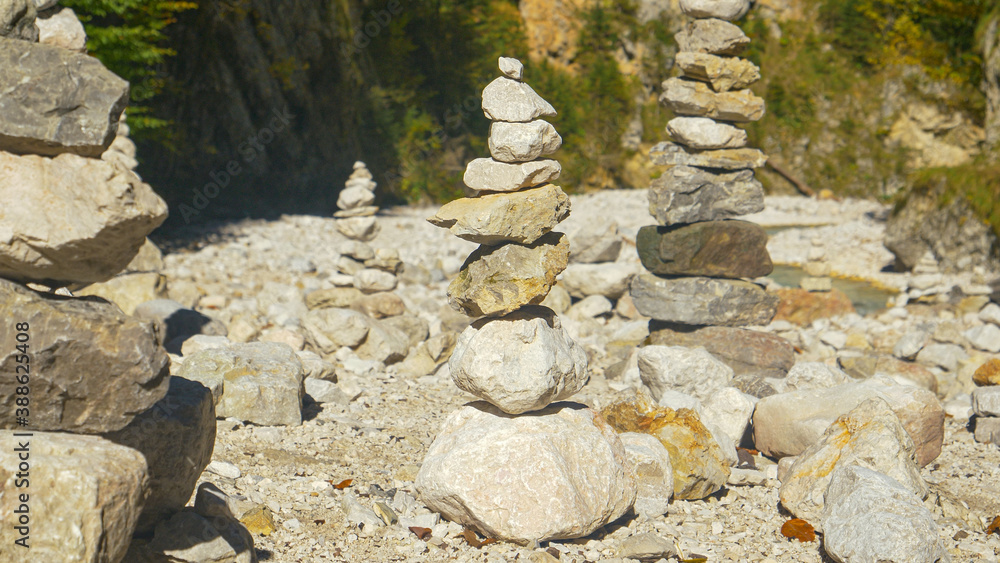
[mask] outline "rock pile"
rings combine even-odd
[[[338,218],[337,227],[340,232],[350,239],[365,242],[372,240],[379,233],[379,227],[375,216],[378,211],[378,207],[373,205],[375,198],[374,191],[377,185],[373,180],[373,176],[364,163],[359,161],[354,164],[353,172],[345,184],[345,188],[339,193],[337,204],[340,211],[335,212],[334,217]]]
[[[462,333],[448,364],[455,385],[481,399],[453,412],[430,447],[415,484],[425,505],[452,521],[475,528],[490,537],[521,543],[584,536],[627,512],[636,500],[637,482],[621,441],[599,414],[579,404],[554,402],[570,397],[584,386],[587,380],[587,355],[565,332],[556,313],[539,305],[569,262],[569,244],[566,236],[551,229],[570,214],[569,199],[560,187],[551,183],[561,171],[558,161],[542,158],[558,149],[562,140],[551,124],[539,118],[556,115],[555,109],[522,81],[523,65],[514,58],[499,58],[502,75],[484,88],[482,107],[491,124],[489,143],[492,158],[477,158],[468,164],[464,182],[477,195],[447,203],[429,221],[481,246],[470,255],[447,290],[451,305],[477,320]]]
[[[83,28],[71,10],[31,0],[0,3],[0,171],[0,240],[0,306],[5,311],[0,326],[0,433],[9,446],[0,455],[2,541],[0,559],[7,561],[122,561],[135,534],[163,536],[157,524],[183,509],[213,451],[216,426],[211,392],[199,383],[169,376],[169,361],[156,326],[125,314],[118,306],[100,298],[57,295],[50,290],[107,281],[133,264],[148,235],[167,218],[167,205],[135,173],[135,150],[120,119],[128,99],[128,84],[85,53]],[[256,560],[249,537],[240,550],[247,561]]]

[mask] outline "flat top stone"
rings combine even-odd
[[[730,170],[740,170],[763,167],[767,160],[766,155],[760,150],[751,148],[704,150],[691,149],[678,144],[664,141],[653,147],[650,151],[651,160],[654,165],[661,166],[684,166]]]

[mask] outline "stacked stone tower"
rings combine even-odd
[[[366,242],[375,238],[380,230],[375,216],[378,211],[378,207],[374,205],[376,184],[371,173],[363,162],[359,161],[354,164],[352,174],[346,182],[345,187],[339,194],[337,204],[340,211],[335,212],[334,216],[338,219],[336,223],[339,231],[349,239]]]
[[[569,261],[569,244],[565,234],[550,231],[570,213],[569,199],[560,187],[547,182],[557,178],[562,168],[555,160],[538,158],[558,150],[562,141],[552,125],[538,118],[556,115],[555,110],[522,81],[523,65],[515,59],[500,58],[502,75],[484,89],[482,108],[491,122],[489,145],[492,157],[473,160],[466,169],[465,184],[477,195],[447,203],[429,221],[481,246],[469,256],[448,290],[451,305],[478,320],[462,333],[449,363],[452,379],[460,388],[483,400],[464,406],[450,416],[428,453],[415,484],[424,503],[451,520],[477,529],[488,536],[521,543],[583,536],[624,514],[635,500],[636,486],[632,470],[626,466],[623,446],[614,431],[594,411],[575,403],[552,403],[573,396],[587,381],[586,352],[567,335],[554,312],[539,305]]]
[[[731,20],[741,18],[749,8],[749,0],[681,0],[681,9],[695,19],[676,35],[680,50],[675,59],[684,76],[664,81],[661,101],[678,115],[666,127],[675,142],[661,142],[650,151],[653,164],[671,167],[649,189],[650,211],[659,225],[643,227],[637,236],[637,249],[648,274],[636,276],[629,289],[639,312],[673,326],[713,326],[730,327],[765,324],[775,315],[778,299],[744,278],[763,277],[772,271],[772,262],[766,249],[767,235],[759,225],[733,218],[763,210],[763,191],[752,170],[765,164],[766,156],[759,150],[747,147],[747,133],[733,124],[757,121],[764,115],[764,101],[746,89],[760,78],[758,67],[736,56],[746,48],[750,39]]]

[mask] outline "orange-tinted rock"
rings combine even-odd
[[[976,369],[973,375],[973,382],[979,386],[987,386],[1000,385],[1000,359],[995,358],[986,362]]]
[[[857,312],[846,294],[839,290],[834,289],[829,292],[811,292],[797,288],[784,288],[775,291],[780,300],[777,312],[773,321],[784,320],[802,326],[807,326],[817,319],[839,316]]]

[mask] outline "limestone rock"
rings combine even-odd
[[[993,353],[1000,352],[1000,328],[992,324],[984,324],[972,328],[964,332],[964,335],[972,346],[977,349]]]
[[[373,318],[378,319],[397,316],[404,314],[406,310],[405,302],[399,296],[394,293],[388,292],[382,292],[367,295],[363,295],[350,304],[350,308],[365,314]]]
[[[701,347],[695,348],[659,346],[646,346],[640,349],[638,357],[638,367],[642,381],[650,390],[654,398],[659,401],[665,391],[680,391],[703,401],[708,399],[715,391],[727,386],[733,375],[733,370],[717,359]]]
[[[760,150],[751,148],[731,149],[724,149],[701,151],[694,149],[689,149],[683,146],[665,141],[653,147],[650,152],[652,164],[658,166],[689,166],[724,170],[731,171],[762,167],[766,162],[767,158]]]
[[[492,194],[474,198],[462,198],[445,204],[428,221],[437,226],[448,229],[459,238],[486,245],[495,245],[507,242],[515,242],[521,244],[531,244],[567,217],[570,212],[570,200],[559,186],[548,184],[543,186],[510,193]]]
[[[561,167],[558,161],[547,159],[518,163],[508,163],[488,158],[479,158],[471,161],[467,166],[463,179],[466,186],[476,191],[501,192],[511,192],[539,185],[556,180],[561,172]]]
[[[669,453],[656,437],[649,434],[633,432],[625,432],[618,435],[625,448],[626,456],[635,473],[638,489],[636,500],[633,508],[635,512],[650,518],[655,518],[667,513],[670,500],[673,495],[673,473]]]
[[[172,353],[179,353],[183,342],[193,335],[225,336],[227,332],[225,325],[195,310],[183,307],[179,302],[168,299],[158,299],[142,303],[136,306],[132,314],[135,318],[154,323],[157,328],[157,332],[162,338],[168,351]]]
[[[943,438],[944,412],[934,393],[911,385],[900,385],[887,378],[875,377],[865,381],[847,383],[824,389],[809,389],[769,396],[757,403],[754,415],[754,442],[758,450],[771,457],[797,456],[817,441],[829,425],[838,417],[850,411],[866,400],[876,398],[889,402],[916,447],[916,459],[922,468],[939,455]]]
[[[145,458],[148,468],[150,494],[144,504],[136,529],[140,532],[150,530],[161,520],[184,507],[194,491],[196,483],[211,459],[216,435],[216,415],[211,391],[200,383],[173,376],[170,380],[168,394],[148,410],[140,414],[127,426],[119,431],[102,435],[106,440],[140,451]]]
[[[713,326],[697,327],[685,325],[666,323],[654,320],[649,323],[649,343],[653,345],[694,347],[702,346],[715,357],[733,369],[736,375],[748,374],[763,377],[783,378],[795,362],[795,352],[791,343],[781,337],[768,333],[739,328]]]
[[[996,386],[981,387],[974,390],[972,394],[973,406],[974,412],[981,417],[1000,417],[1000,387]]]
[[[1000,444],[1000,417],[977,417],[975,422],[974,437],[977,442],[991,444]]]
[[[128,83],[108,70],[95,58],[53,46],[0,38],[0,91],[5,92],[0,107],[0,150],[21,154],[25,153],[52,156],[67,152],[98,158],[114,140],[120,116],[127,104],[129,87]]]
[[[557,115],[555,109],[543,99],[528,85],[520,81],[505,77],[499,77],[484,88],[482,95],[482,108],[486,117],[492,121],[500,121],[522,123],[526,123],[542,117],[549,117]]]
[[[821,530],[825,491],[836,468],[855,464],[888,475],[922,500],[929,492],[921,477],[912,441],[888,403],[881,398],[866,400],[830,425],[820,440],[804,450],[786,474],[779,493],[782,505],[797,517],[805,519]]]
[[[362,343],[367,335],[369,326],[364,314],[352,310],[339,308],[325,308],[312,311],[307,315],[303,322],[308,342],[317,350],[324,354],[331,354],[342,346],[356,347]]]
[[[374,361],[389,365],[403,360],[406,356],[410,346],[410,342],[407,334],[390,323],[390,319],[379,320],[371,319],[366,319],[368,329],[364,341],[354,350],[361,359]]]
[[[33,0],[4,0],[0,5],[0,38],[4,37],[31,42],[37,41],[39,34],[36,24],[37,9]]]
[[[703,402],[702,416],[709,422],[715,425],[732,439],[729,446],[739,446],[745,434],[757,401],[757,398],[744,393],[736,388],[729,386],[715,391]]]
[[[379,292],[391,291],[396,288],[398,281],[395,275],[378,269],[370,268],[364,268],[354,274],[354,287],[363,293],[368,294]]]
[[[32,281],[54,286],[105,281],[124,269],[140,250],[147,236],[167,218],[167,205],[131,171],[105,161],[67,154],[52,158],[37,156],[17,156],[0,151],[0,201],[4,202],[0,214],[0,276],[17,281]],[[0,102],[0,145],[3,138],[2,102]],[[7,76],[0,72],[0,84]]]
[[[675,63],[684,73],[686,77],[710,83],[713,91],[722,92],[739,89],[745,89],[759,80],[760,76],[759,68],[751,62],[744,59],[729,57],[722,57],[696,52],[678,52],[675,58]]]
[[[523,64],[518,59],[509,57],[500,57],[498,62],[500,70],[503,74],[509,78],[520,81],[523,76]]]
[[[349,210],[372,205],[375,200],[375,194],[371,191],[363,187],[356,186],[347,188],[340,191],[337,202],[338,209]]]
[[[516,414],[543,409],[552,402],[568,398],[581,389],[588,379],[586,353],[563,330],[558,317],[552,310],[536,306],[528,306],[499,318],[478,320],[462,332],[449,362],[451,377],[459,388],[491,403],[507,413]]]
[[[0,500],[0,560],[13,563],[63,562],[70,563],[88,563],[100,561],[121,561],[128,549],[148,485],[146,462],[141,453],[97,437],[60,433],[34,432],[32,438],[15,437],[11,431],[1,431],[2,441],[9,445],[0,455],[0,489],[6,492]],[[15,528],[18,524],[16,511],[22,503],[16,493],[29,494],[30,526],[29,550],[13,543],[22,536]],[[30,449],[30,489],[16,487],[19,459],[15,448],[25,443]]]
[[[525,305],[538,303],[544,298],[555,281],[556,276],[567,267],[569,255],[569,240],[563,233],[550,232],[527,246],[509,243],[498,246],[481,246],[468,257],[458,275],[450,284],[448,289],[449,303],[455,308],[472,317],[504,315]]]
[[[680,0],[680,7],[684,14],[696,18],[716,18],[724,20],[735,20],[741,18],[746,14],[750,7],[750,0]]]
[[[916,495],[894,479],[880,472],[858,465],[838,465],[832,475],[825,494],[826,500],[823,518],[823,547],[829,555],[839,561],[888,561],[930,563],[948,560],[947,548],[942,542],[939,528],[931,513]]]
[[[663,93],[659,99],[667,107],[679,115],[696,116],[732,122],[744,122],[757,121],[763,117],[765,104],[763,99],[755,95],[748,89],[718,93],[713,91],[708,85],[701,82],[679,78],[670,78],[662,83]]]
[[[659,407],[644,393],[607,407],[601,412],[609,424],[619,432],[637,432],[650,434],[657,438],[669,453],[673,473],[674,495],[676,499],[694,500],[703,498],[717,491],[725,484],[730,472],[721,447],[693,410],[684,408],[677,410]]]
[[[811,389],[824,389],[850,382],[850,377],[841,370],[821,362],[797,362],[788,372],[784,382],[786,391],[795,391]]]
[[[487,536],[518,543],[582,537],[625,514],[635,501],[637,486],[623,446],[615,433],[596,412],[574,403],[556,403],[529,416],[511,416],[484,402],[476,402],[462,407],[451,415],[429,449],[416,479],[416,487],[421,500],[427,507],[454,522],[476,528]]]
[[[643,266],[652,274],[686,276],[704,276],[720,278],[754,278],[766,276],[772,272],[773,265],[766,247],[768,237],[766,232],[760,225],[744,221],[728,220],[724,221],[710,221],[672,227],[647,226],[640,228],[636,237],[636,248]]]
[[[739,55],[749,45],[750,40],[738,26],[716,18],[700,19],[689,22],[686,27],[674,35],[681,53],[685,51],[722,55]]]
[[[379,210],[378,206],[370,205],[347,209],[342,209],[332,214],[336,218],[368,218],[376,215]],[[367,225],[367,223],[361,222],[352,225],[346,225],[344,229],[348,230],[352,229],[359,230]],[[343,231],[341,232],[347,236],[347,232]]]
[[[166,295],[166,277],[158,273],[152,272],[120,274],[105,282],[92,284],[74,293],[76,297],[93,296],[101,297],[117,305],[125,313],[131,316],[140,304],[162,298]]]
[[[838,358],[838,365],[846,374],[855,379],[865,379],[877,375],[886,376],[902,384],[916,385],[935,393],[938,391],[937,377],[929,370],[918,364],[902,361],[890,356],[868,352],[858,356],[842,356]]]
[[[601,295],[610,299],[618,299],[626,292],[629,282],[636,273],[636,267],[626,263],[609,262],[597,264],[573,264],[568,266],[562,274],[561,279],[562,286],[575,298],[583,298],[594,295]]]
[[[200,382],[212,391],[215,403],[216,416],[220,418],[232,417],[263,426],[286,425],[290,426],[301,424],[302,399],[304,394],[302,364],[292,348],[285,344],[266,342],[253,342],[245,344],[235,344],[228,348],[204,350],[186,358],[178,373],[180,377]]]
[[[755,284],[739,280],[720,280],[709,278],[660,278],[650,274],[641,274],[633,278],[630,285],[630,293],[637,309],[644,315],[662,321],[691,325],[737,326],[767,324],[773,317],[778,304],[778,297],[768,293]]]
[[[577,263],[593,263],[612,262],[616,261],[621,251],[624,241],[619,231],[617,223],[611,222],[596,228],[588,225],[578,230],[571,235],[571,250],[570,261]]]
[[[512,123],[496,121],[491,124],[488,142],[491,155],[495,160],[508,163],[514,163],[531,161],[541,156],[552,154],[559,149],[562,143],[562,138],[551,124],[543,120],[536,120],[526,123]]]
[[[306,294],[305,299],[306,306],[311,310],[315,309],[332,308],[348,308],[364,295],[361,291],[353,287],[338,287],[332,288],[316,290]]]
[[[380,230],[377,220],[374,216],[358,216],[354,217],[342,218],[336,221],[336,226],[339,232],[349,239],[364,241],[371,241],[377,236]]]
[[[653,181],[648,192],[650,213],[661,225],[683,224],[704,221],[727,219],[747,214],[756,213],[764,209],[763,186],[755,179],[752,170],[741,170],[730,173],[719,173],[688,166],[674,166],[666,171],[661,177]]]
[[[667,123],[667,132],[679,143],[692,148],[701,150],[712,149],[733,149],[745,147],[747,143],[747,136],[745,131],[729,124],[717,122],[709,118],[703,117],[676,117]]]
[[[39,43],[58,47],[81,53],[86,53],[86,34],[83,26],[72,9],[64,7],[44,14],[35,21],[39,31],[38,39]]]
[[[15,413],[19,373],[23,372],[17,336],[21,332],[27,333],[32,370],[30,375],[31,405],[29,420],[33,429],[82,433],[99,433],[119,430],[131,422],[135,416],[151,407],[168,392],[168,356],[159,344],[152,326],[125,315],[117,307],[98,298],[70,298],[36,292],[9,281],[0,280],[0,307],[4,312],[0,328],[0,406],[0,427],[17,428]]]

